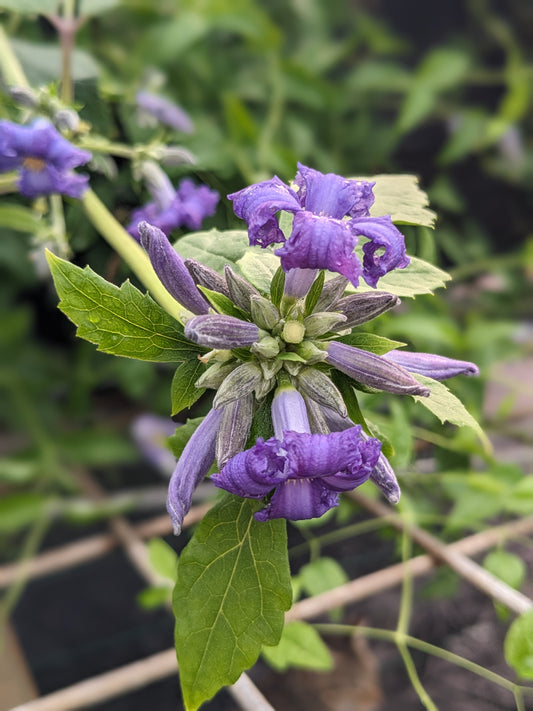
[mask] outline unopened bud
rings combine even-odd
[[[248,395],[256,389],[263,379],[261,368],[256,363],[248,362],[239,366],[228,375],[220,386],[214,399],[213,406],[219,408]]]
[[[246,396],[226,405],[223,409],[217,436],[215,454],[219,469],[223,467],[229,459],[245,449],[251,426],[253,414],[254,399],[252,393]]]
[[[225,279],[217,272],[213,269],[193,259],[184,259],[185,265],[196,284],[217,292],[221,293],[230,299],[230,294]]]
[[[344,276],[338,276],[325,282],[318,300],[313,311],[326,311],[341,298],[349,282]]]
[[[322,335],[332,330],[333,326],[340,326],[347,318],[332,312],[315,312],[304,319],[304,323],[306,336],[311,338]]]
[[[212,314],[206,314],[189,319],[184,328],[185,337],[192,341],[208,348],[227,349],[250,346],[258,340],[260,333],[257,325],[228,315]]]
[[[250,304],[250,297],[252,296],[261,296],[260,295],[256,288],[245,279],[232,270],[227,264],[224,270],[224,272],[231,298],[235,304],[245,311],[249,313],[251,309]]]
[[[350,295],[339,300],[335,305],[335,311],[346,317],[344,321],[339,321],[338,325],[344,328],[352,328],[367,322],[371,320],[399,304],[401,300],[396,296],[386,292],[375,291],[371,292]]]
[[[257,387],[256,386],[255,393],[256,399],[259,401],[263,399],[273,388],[276,384],[276,378],[265,379],[265,377]]]
[[[252,295],[250,298],[250,305],[252,318],[255,323],[265,330],[270,330],[274,328],[280,319],[279,311],[273,303],[267,299],[261,296]]]
[[[54,114],[53,119],[54,123],[59,130],[77,131],[80,124],[80,118],[77,112],[71,109],[60,109]]]
[[[194,165],[196,162],[196,158],[193,153],[184,148],[176,146],[164,146],[157,152],[157,156],[163,165],[174,166],[186,164]]]
[[[280,371],[283,366],[283,361],[275,359],[270,360],[260,360],[259,364],[262,370],[264,378],[268,380],[272,378]]]
[[[287,343],[298,344],[302,342],[305,336],[306,331],[304,326],[302,322],[293,320],[286,321],[281,334],[283,339]]]
[[[30,87],[17,87],[13,86],[8,89],[9,94],[13,100],[15,102],[21,106],[28,108],[36,108],[39,102],[36,94]]]
[[[218,389],[226,377],[238,366],[235,362],[231,364],[227,363],[214,362],[200,377],[194,385],[199,388],[203,388]]]
[[[328,376],[322,372],[313,368],[307,367],[299,373],[297,386],[302,395],[312,399],[321,405],[328,407],[336,411],[343,417],[347,415],[346,406],[340,392]]]
[[[304,397],[311,430],[312,433],[323,434],[329,434],[330,430],[328,426],[321,406],[313,399],[306,397],[304,393]]]
[[[307,364],[312,364],[325,361],[327,356],[327,353],[324,348],[318,347],[313,341],[305,340],[303,342],[297,345],[294,349],[297,354],[305,360]]]
[[[276,356],[280,351],[279,344],[277,339],[270,336],[266,336],[251,346],[251,351],[255,354],[261,356],[265,358],[272,358]]]

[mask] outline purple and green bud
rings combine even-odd
[[[310,268],[295,268],[285,269],[286,273],[283,298],[289,301],[304,297],[309,291],[318,273],[318,269]]]
[[[407,370],[376,354],[335,341],[331,341],[328,345],[326,350],[327,354],[326,361],[334,367],[360,383],[376,389],[398,394],[405,394],[423,396],[430,396],[430,390],[415,380]]]
[[[219,469],[225,465],[227,461],[240,452],[244,450],[250,431],[253,416],[254,406],[254,398],[252,394],[247,395],[224,406],[217,435],[215,455]]]
[[[194,129],[191,119],[183,109],[174,103],[163,97],[141,89],[136,96],[136,103],[143,121],[148,116],[165,125],[185,133],[192,133]]]
[[[324,373],[314,368],[307,367],[300,370],[297,380],[298,391],[305,397],[313,400],[323,406],[328,407],[338,412],[341,416],[346,417],[347,413],[346,406],[340,392],[328,376]]]
[[[214,398],[213,405],[216,408],[222,407],[234,401],[242,398],[248,395],[258,388],[264,379],[260,366],[252,362],[246,362],[234,369],[225,379],[219,388]]]
[[[185,325],[185,336],[190,340],[204,347],[216,349],[230,349],[250,346],[260,339],[261,333],[257,325],[249,322],[243,321],[233,316],[217,314],[206,314],[190,319]]]
[[[324,311],[329,311],[343,295],[349,282],[344,276],[339,276],[325,282],[318,300],[315,306],[315,311],[321,312]]]
[[[146,222],[140,222],[139,227],[139,234],[141,244],[148,254],[155,272],[167,291],[184,307],[195,314],[206,314],[209,310],[209,304],[197,288],[181,257],[174,249],[163,232],[156,227]]]
[[[388,360],[400,366],[413,373],[415,373],[440,381],[459,375],[474,376],[479,375],[479,369],[474,363],[450,358],[434,354],[425,353],[409,352],[397,350],[393,350],[383,356]]]
[[[259,292],[252,284],[232,270],[230,266],[226,265],[224,269],[225,279],[230,293],[230,297],[237,306],[246,312],[250,314],[250,300],[252,296],[260,296]]]
[[[339,326],[343,328],[352,328],[363,324],[373,319],[399,304],[400,300],[397,296],[384,292],[377,291],[350,295],[339,300],[335,305],[335,311],[346,317],[344,321],[339,321]]]
[[[280,347],[278,339],[267,335],[262,338],[251,346],[251,351],[256,355],[266,359],[274,358],[280,351]]]
[[[230,363],[223,363],[215,362],[205,371],[195,383],[196,388],[201,388],[218,389],[224,380],[238,365],[236,362]]]
[[[230,299],[230,293],[225,279],[217,272],[213,269],[193,259],[188,258],[184,260],[185,265],[192,277],[194,282],[199,285],[222,294]]]

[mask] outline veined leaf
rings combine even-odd
[[[401,297],[414,297],[421,294],[432,294],[434,290],[445,286],[446,282],[450,280],[451,276],[442,270],[420,259],[411,256],[409,265],[403,269],[395,269],[379,279],[377,287],[379,290],[386,291]],[[361,279],[357,292],[364,292],[373,291],[372,287],[368,286]],[[349,283],[346,291],[351,292],[356,291]]]
[[[392,222],[403,224],[409,224],[433,227],[436,217],[436,213],[427,207],[429,201],[427,195],[419,186],[417,176],[406,174],[393,175],[381,174],[379,175],[354,179],[375,182],[373,190],[376,199],[370,210],[371,216],[391,215]]]
[[[242,258],[249,246],[248,234],[246,230],[236,230],[220,231],[212,228],[212,230],[192,233],[181,238],[175,243],[174,247],[183,258],[193,258],[205,265],[210,267],[223,274],[226,263],[238,273],[242,272],[236,262]]]
[[[198,359],[190,359],[179,364],[174,374],[171,385],[171,415],[175,415],[184,409],[191,407],[200,397],[205,392],[205,388],[196,388],[195,383],[207,367]]]
[[[203,519],[179,560],[177,583],[174,592],[174,611],[176,618],[175,638],[183,696],[187,711],[195,711],[205,701],[212,697],[222,686],[234,683],[242,672],[255,662],[263,645],[277,645],[282,632],[285,612],[290,606],[292,595],[287,555],[285,523],[280,519],[259,524],[252,516],[259,507],[257,502],[226,495]]]
[[[149,295],[143,294],[128,281],[118,287],[108,282],[87,267],[83,269],[48,252],[47,258],[60,300],[59,307],[78,328],[78,336],[98,345],[98,350],[111,354],[143,360],[163,362],[179,362],[189,359],[197,359],[198,347],[184,338],[182,326],[165,312]]]
[[[247,279],[262,292],[266,294],[270,292],[272,280],[280,265],[280,259],[269,249],[263,249],[259,247],[248,247],[242,257],[236,262],[239,267],[242,274]]]
[[[392,350],[405,346],[405,343],[389,339],[375,334],[355,332],[345,336],[335,338],[334,340],[347,344],[354,347],[369,351],[376,354],[381,355],[385,354]]]

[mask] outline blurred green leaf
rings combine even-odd
[[[299,574],[300,584],[307,594],[313,596],[328,591],[348,582],[348,578],[344,570],[336,560],[328,557],[321,557],[301,567]]]
[[[154,586],[152,587],[148,587],[142,590],[136,597],[138,605],[147,610],[153,610],[166,604],[171,602],[172,596],[172,588],[163,586],[163,587]]]
[[[513,513],[526,516],[533,513],[533,475],[524,476],[513,488],[510,494],[506,500],[506,506],[507,510]]]
[[[56,14],[62,4],[60,0],[0,0],[0,9],[4,9],[23,14]],[[101,14],[119,5],[122,0],[80,0],[79,5],[79,15],[94,15]]]
[[[0,226],[10,229],[35,234],[40,227],[39,219],[31,209],[15,204],[3,203],[0,207]]]
[[[285,625],[279,644],[273,647],[263,646],[262,654],[266,662],[277,671],[282,672],[290,668],[301,668],[319,671],[328,671],[332,669],[334,663],[330,652],[320,636],[311,625],[301,621],[293,621]]]
[[[3,496],[0,500],[0,533],[13,533],[25,528],[36,521],[43,516],[51,514],[51,507],[54,500],[52,497],[34,492],[24,492]]]
[[[522,559],[516,555],[507,551],[497,549],[488,553],[483,561],[483,567],[495,576],[505,582],[506,584],[515,589],[520,589],[526,577],[527,571],[526,565]]]
[[[174,549],[161,538],[153,538],[147,544],[149,558],[151,564],[156,572],[161,576],[169,579],[170,581],[175,582],[177,576],[178,556]]]
[[[61,74],[61,50],[59,46],[54,45],[40,44],[20,39],[12,39],[13,49],[19,60],[30,82],[35,85],[46,84],[55,81]],[[78,81],[96,78],[100,71],[97,63],[91,55],[80,49],[76,49],[72,52],[71,63],[71,72],[73,80]]]
[[[504,646],[504,652],[506,661],[515,671],[519,677],[530,680],[533,679],[533,610],[529,610],[516,619],[510,627],[505,639]]]

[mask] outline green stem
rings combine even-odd
[[[183,308],[168,292],[158,278],[147,255],[139,244],[131,237],[111,214],[92,190],[87,190],[81,200],[82,204],[87,215],[94,227],[129,266],[143,284],[150,292],[153,298],[172,316],[180,322]]]
[[[52,228],[56,243],[59,248],[60,256],[67,259],[70,255],[70,249],[67,238],[65,221],[64,217],[63,202],[61,195],[57,194],[54,194],[49,197],[52,217]]]
[[[521,694],[533,694],[533,688],[518,685],[502,676],[483,667],[465,658],[424,641],[407,635],[401,635],[395,630],[390,630],[361,626],[339,625],[323,623],[313,625],[320,632],[327,634],[341,634],[345,635],[360,634],[366,638],[390,642],[397,644],[400,636],[407,646],[418,650],[464,669],[481,677],[509,691],[515,695],[517,691]]]
[[[22,87],[31,88],[25,76],[20,63],[13,51],[8,38],[2,25],[0,25],[0,66],[5,82],[9,86]]]
[[[0,194],[6,194],[16,192],[18,192],[17,182],[18,180],[18,173],[8,173],[0,176]]]

